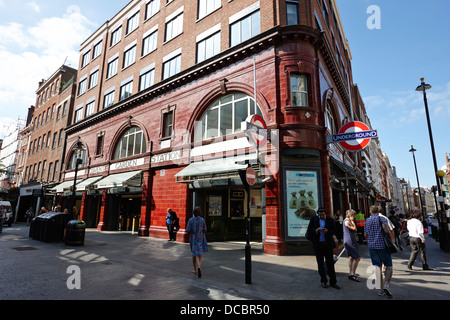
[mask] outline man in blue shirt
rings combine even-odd
[[[322,287],[327,288],[327,278],[324,265],[324,259],[326,264],[328,275],[330,279],[330,284],[333,288],[340,289],[340,288],[337,284],[335,269],[334,270],[333,249],[337,246],[336,231],[336,225],[334,219],[325,215],[326,212],[324,208],[319,208],[315,217],[311,218],[306,234],[306,238],[312,242],[314,252],[315,252]]]
[[[370,257],[371,255],[372,264],[376,269],[376,279],[379,286],[378,295],[392,297],[392,295],[389,290],[390,283],[393,271],[392,266],[392,258],[390,253],[385,244],[381,228],[384,228],[385,232],[390,235],[390,233],[387,227],[387,219],[379,216],[379,210],[378,206],[372,205],[370,209],[371,216],[366,220],[364,229],[366,238],[368,242]],[[384,286],[382,286],[383,280],[382,268],[384,264],[385,268],[384,281]]]

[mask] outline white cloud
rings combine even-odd
[[[69,6],[62,17],[52,17],[43,19],[33,26],[26,26],[16,22],[5,25],[0,25],[0,66],[0,89],[0,114],[11,119],[26,118],[28,107],[35,104],[36,92],[39,81],[52,75],[65,61],[74,68],[77,68],[79,57],[78,47],[93,31],[97,26],[86,18],[77,6]],[[0,0],[0,8],[2,5],[2,0]]]
[[[38,4],[34,1],[30,1],[32,2],[28,2],[27,5],[30,9],[37,13],[40,13],[40,8]]]

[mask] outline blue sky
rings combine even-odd
[[[430,186],[435,184],[435,179],[429,138],[422,95],[414,90],[421,83],[419,78],[423,77],[434,87],[427,93],[435,145],[439,168],[444,164],[445,152],[450,153],[449,132],[446,128],[450,122],[450,61],[447,57],[450,50],[449,32],[450,20],[447,16],[450,11],[450,0],[337,0],[344,28],[345,35],[349,42],[353,58],[352,65],[354,83],[358,84],[373,128],[378,130],[382,149],[388,156],[392,165],[397,167],[397,176],[410,179],[412,186],[416,185],[412,155],[408,152],[412,144],[417,149],[416,157],[421,185]],[[76,0],[43,1],[35,0],[0,0],[0,139],[5,124],[26,116],[28,107],[35,103],[35,93],[39,81],[50,76],[67,58],[67,63],[77,68],[79,55],[78,50],[80,44],[102,24],[127,4],[129,0],[98,1]],[[381,13],[381,29],[369,30],[366,23],[371,15],[366,12],[369,5],[378,5]]]
[[[378,129],[382,149],[389,157],[391,165],[396,166],[398,177],[409,178],[412,186],[417,186],[412,155],[408,150],[414,145],[420,184],[426,186],[436,185],[428,130],[422,93],[415,92],[422,76],[432,86],[427,95],[438,168],[445,164],[445,153],[450,153],[450,133],[447,128],[450,123],[450,60],[447,55],[450,50],[450,21],[447,15],[450,10],[450,0],[431,0],[427,1],[411,0],[337,0],[342,21],[352,54],[353,81],[359,86],[373,129]],[[369,5],[376,5],[380,8],[381,18],[381,29],[369,29],[366,23],[373,13],[366,13]]]

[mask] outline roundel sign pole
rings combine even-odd
[[[332,136],[332,142],[341,144],[343,148],[349,151],[354,152],[362,150],[369,144],[371,139],[378,138],[378,134],[376,130],[371,130],[366,124],[357,121],[353,121],[346,124],[339,130],[338,134]]]

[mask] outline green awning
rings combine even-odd
[[[209,180],[239,177],[238,171],[246,169],[249,165],[245,163],[247,160],[252,164],[257,164],[256,154],[250,154],[248,155],[243,155],[210,160],[193,162],[175,175],[177,182],[184,183],[189,183],[193,181],[204,180]]]

